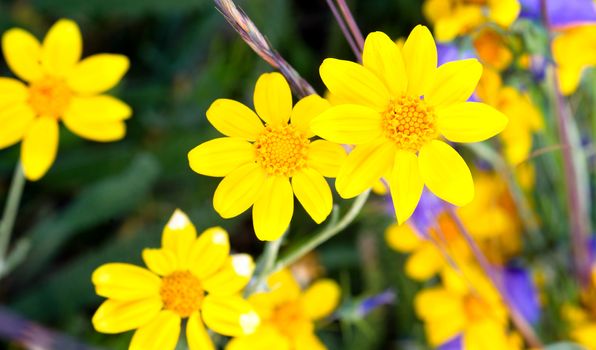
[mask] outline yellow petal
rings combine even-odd
[[[253,224],[257,238],[263,241],[270,241],[275,240],[282,236],[288,227],[292,218],[294,207],[294,199],[293,191],[288,178],[277,176],[269,176],[263,186],[262,192],[254,204],[253,211]]]
[[[41,54],[41,63],[47,73],[53,76],[64,76],[69,74],[81,57],[82,49],[82,40],[81,33],[78,26],[73,20],[61,19],[52,26],[46,35],[43,42]]]
[[[221,269],[209,277],[203,280],[203,286],[210,294],[220,296],[231,295],[239,293],[248,283],[254,271],[255,265],[251,256],[247,254],[236,254],[229,257]]]
[[[434,140],[422,147],[419,153],[419,165],[422,178],[427,187],[437,196],[446,201],[458,206],[462,206],[467,204],[474,198],[474,187],[472,177],[469,168],[463,159],[452,147],[441,141]]]
[[[125,103],[118,99],[108,95],[97,95],[99,96],[83,97],[77,96],[72,98],[68,107],[64,114],[64,119],[76,119],[79,121],[89,123],[104,123],[108,122],[121,121],[130,117],[132,113],[132,109]]]
[[[149,269],[156,274],[162,276],[166,276],[174,272],[178,268],[177,259],[173,251],[162,249],[144,249],[142,253],[143,260]]]
[[[286,80],[280,73],[275,72],[273,73],[266,73],[261,75],[256,84],[254,94],[254,103],[257,114],[268,124],[275,125],[286,124],[290,117],[292,109],[292,96],[290,88]]]
[[[391,194],[397,220],[399,224],[403,224],[413,213],[417,206],[421,196],[424,185],[420,174],[417,157],[413,152],[398,150],[395,155],[394,165],[389,182]]]
[[[311,332],[312,333],[305,333],[300,335],[299,339],[294,339],[294,350],[327,350],[327,348],[315,334]]]
[[[425,242],[415,251],[409,256],[404,267],[406,275],[411,278],[418,281],[426,281],[436,275],[445,264],[445,260],[434,244],[429,242]]]
[[[385,174],[392,168],[394,160],[395,148],[393,144],[382,140],[377,142],[356,146],[348,156],[340,170],[335,183],[336,188],[339,194],[343,198],[351,198],[356,196],[370,188]]]
[[[364,67],[375,73],[377,77],[383,81],[393,96],[400,96],[406,91],[407,85],[407,78],[403,59],[401,51],[395,43],[385,33],[379,32],[373,32],[368,35],[365,41],[362,58]]]
[[[289,269],[282,269],[270,275],[267,281],[269,291],[265,293],[268,301],[275,305],[278,305],[289,301],[293,301],[298,299],[301,293],[301,288]]]
[[[202,232],[198,238],[192,245],[189,256],[189,265],[191,272],[201,280],[210,276],[222,267],[228,258],[230,251],[230,246],[228,233],[220,227],[212,227]]]
[[[130,343],[129,350],[175,350],[180,335],[181,327],[181,317],[169,310],[163,310],[149,323],[139,328],[134,334]]]
[[[259,317],[248,302],[239,296],[230,296],[220,297],[212,295],[208,295],[203,301],[202,312],[203,319],[208,328],[217,333],[228,336],[240,336],[254,333],[260,323]]]
[[[297,198],[302,205],[315,222],[319,224],[327,218],[331,212],[333,203],[332,193],[327,182],[322,175],[315,170],[308,168],[304,168],[292,177],[292,188]]]
[[[10,146],[22,140],[35,118],[35,113],[27,104],[19,104],[5,108],[0,111],[0,123],[2,126],[0,129],[0,149]]]
[[[189,164],[192,170],[203,175],[219,177],[226,176],[244,164],[255,161],[255,147],[245,139],[233,137],[225,137],[215,139],[205,142],[194,148],[188,154]]]
[[[164,228],[162,235],[162,248],[171,251],[175,254],[179,267],[184,269],[188,268],[188,259],[192,245],[195,241],[197,236],[195,227],[186,214],[177,208]]]
[[[306,136],[310,138],[314,136],[314,134],[311,130],[310,123],[313,118],[319,115],[330,107],[330,105],[328,101],[315,94],[306,97],[297,102],[292,111],[290,120],[292,125],[293,125],[300,130],[306,133]]]
[[[389,92],[381,80],[372,72],[359,64],[353,62],[329,58],[324,60],[319,70],[321,78],[328,89],[331,93],[347,103],[362,105],[381,111],[387,108],[390,97]]]
[[[464,102],[472,95],[477,86],[482,74],[482,65],[475,59],[467,59],[449,62],[442,65],[437,69],[436,78],[430,90],[425,96],[425,100],[434,106],[448,106],[455,103]]]
[[[118,84],[129,68],[129,59],[125,56],[117,54],[97,54],[86,58],[76,65],[67,77],[67,84],[75,91],[81,94],[96,94],[104,92],[112,88]]]
[[[347,144],[361,144],[370,142],[382,136],[381,121],[381,115],[375,110],[365,106],[350,104],[343,104],[345,105],[333,106],[312,120],[310,125],[312,130],[316,135],[333,142]]]
[[[508,27],[510,25],[516,20],[518,16],[521,11],[521,3],[517,0],[490,0],[489,3],[490,8],[489,13],[489,17],[496,23],[504,27]]]
[[[280,350],[290,350],[295,349],[290,346],[290,339],[283,334],[274,326],[268,324],[264,324],[259,327],[257,331],[251,335],[238,337],[231,339],[226,346],[224,350],[267,350],[271,349]]]
[[[111,299],[106,300],[98,309],[93,316],[92,321],[94,328],[99,332],[111,334],[125,332],[142,326],[153,320],[158,314],[163,306],[160,296],[157,296],[129,301],[119,301]]]
[[[422,239],[412,226],[407,223],[400,225],[396,224],[392,224],[385,232],[385,239],[388,245],[393,249],[403,253],[409,253],[415,250],[423,243]]]
[[[314,140],[309,146],[308,161],[308,166],[314,169],[324,176],[333,178],[336,177],[343,163],[347,157],[346,151],[344,147],[338,144],[324,140]]]
[[[336,309],[339,303],[341,294],[341,290],[339,286],[335,281],[328,279],[320,279],[308,288],[301,297],[304,312],[313,320],[318,320],[328,316]]]
[[[216,211],[224,218],[229,218],[237,216],[245,211],[253,205],[260,193],[266,178],[266,174],[258,164],[254,163],[248,163],[233,171],[222,180],[216,189],[213,200],[213,204]]]
[[[424,289],[415,296],[414,303],[415,311],[420,318],[426,321],[439,321],[444,319],[447,320],[454,315],[463,312],[463,306],[459,296],[455,295],[440,287],[436,287],[434,288]]]
[[[438,60],[436,46],[432,35],[426,26],[418,25],[412,31],[404,44],[403,53],[403,57],[406,69],[408,80],[408,93],[412,95],[419,96],[423,95],[428,92],[434,81],[436,73]]]
[[[504,130],[508,123],[508,119],[505,115],[494,108],[486,104],[477,102],[464,102],[447,107],[439,110],[438,115],[437,127],[440,133],[449,140],[455,142],[480,142],[494,136]]]
[[[424,327],[428,341],[433,347],[437,347],[443,344],[457,336],[464,330],[466,320],[464,318],[464,314],[460,310],[460,313],[452,315],[450,319],[446,320],[427,322]]]
[[[562,65],[557,68],[557,73],[559,77],[559,82],[558,86],[561,91],[562,95],[568,96],[574,93],[577,89],[581,81],[581,77],[584,70],[584,67],[566,66],[562,66]]]
[[[466,328],[466,330],[463,335],[463,345],[464,349],[478,349],[495,350],[510,349],[505,326],[503,324],[489,320],[480,321],[474,322]]]
[[[186,336],[189,348],[189,350],[216,350],[216,349],[207,331],[199,314],[195,311],[190,317],[187,323],[186,330]]]
[[[250,108],[239,102],[227,99],[217,99],[210,106],[206,113],[207,118],[212,125],[220,132],[226,136],[242,138],[253,142],[264,129],[262,122],[256,114]]]
[[[24,104],[28,99],[28,90],[26,86],[21,82],[15,79],[9,78],[0,77],[0,107],[3,111],[9,107],[19,104]]]
[[[44,73],[39,61],[41,57],[41,47],[39,41],[32,35],[28,32],[21,29],[16,28],[6,31],[2,38],[2,47],[5,59],[10,69],[15,75],[24,80],[29,82],[38,80],[44,77]]]
[[[58,146],[59,130],[57,120],[50,117],[40,117],[34,121],[25,134],[21,149],[21,158],[25,175],[30,181],[35,181],[40,179],[49,169],[53,163],[56,157]]]
[[[92,275],[92,280],[97,294],[104,297],[120,300],[127,300],[143,298],[159,295],[159,290],[161,286],[161,279],[157,276],[148,270],[134,265],[122,263],[109,263],[101,266],[94,271]]]
[[[99,142],[109,142],[121,140],[126,135],[126,125],[123,121],[100,122],[87,122],[74,116],[66,117],[63,118],[64,125],[73,133],[83,138]]]

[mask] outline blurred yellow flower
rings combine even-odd
[[[503,27],[507,27],[513,23],[517,18],[521,10],[521,6],[518,0],[474,0],[470,1],[452,0],[426,0],[423,5],[423,12],[425,16],[434,26],[434,32],[438,41],[444,42],[454,40],[458,35],[467,34],[474,30],[486,22],[493,22]]]
[[[505,37],[495,30],[490,28],[487,28],[482,30],[474,37],[473,42],[474,47],[479,59],[483,64],[499,71],[506,69],[510,65],[513,60],[513,55],[505,40]]]
[[[262,321],[260,327],[251,335],[233,338],[227,346],[225,350],[323,350],[327,348],[316,336],[314,322],[330,315],[338,305],[340,296],[340,288],[334,281],[326,279],[318,280],[303,292],[289,270],[282,270],[269,277],[268,281],[269,291],[256,293],[249,297],[249,301],[257,309]]]
[[[129,350],[174,350],[180,336],[182,319],[186,319],[186,336],[190,350],[216,350],[204,326],[217,333],[229,336],[240,336],[254,332],[260,321],[253,307],[239,294],[252,276],[254,265],[252,258],[245,254],[230,255],[229,235],[219,227],[209,228],[197,237],[196,229],[183,212],[176,210],[164,229],[161,249],[144,249],[143,258],[148,269],[125,263],[109,263],[101,266],[94,271],[92,279],[97,294],[108,298],[98,309],[92,319],[95,329],[100,332],[114,334],[136,329]]]
[[[424,321],[428,341],[433,346],[441,345],[458,336],[462,337],[463,349],[501,350],[510,349],[511,341],[508,331],[508,315],[498,293],[487,278],[476,268],[472,266],[461,266],[462,270],[445,269],[442,276],[443,285],[425,289],[418,293],[415,298],[414,304],[417,315]]]
[[[588,309],[584,309],[579,306],[569,304],[563,305],[562,313],[563,319],[566,320],[569,326],[569,334],[571,339],[585,347],[588,350],[596,350],[596,318],[592,316],[593,312]]]
[[[330,108],[311,120],[311,129],[319,136],[332,142],[356,145],[337,174],[336,189],[342,198],[352,198],[372,187],[383,176],[389,185],[399,223],[406,222],[416,207],[425,184],[439,198],[460,206],[469,203],[474,195],[472,176],[463,158],[447,143],[439,139],[441,135],[451,142],[478,142],[494,136],[505,128],[508,118],[487,104],[466,101],[474,91],[482,72],[482,65],[475,59],[460,60],[447,63],[437,68],[437,51],[433,37],[426,27],[418,26],[412,31],[401,50],[385,33],[377,32],[369,34],[364,45],[363,64],[327,58],[320,67],[320,74],[329,91],[345,103]]]
[[[552,46],[554,59],[557,65],[557,69],[559,77],[559,88],[564,95],[569,95],[576,91],[581,80],[582,73],[585,69],[596,65],[596,24],[589,24],[572,27],[563,31],[554,40]]]
[[[261,240],[277,240],[288,227],[293,214],[294,194],[316,223],[322,223],[332,211],[332,193],[324,177],[335,177],[347,153],[341,145],[323,140],[310,140],[314,135],[311,131],[309,125],[311,119],[329,107],[329,102],[315,94],[300,100],[293,108],[290,87],[282,75],[278,73],[262,74],[255,87],[254,102],[256,113],[241,103],[226,99],[217,99],[207,111],[207,119],[218,131],[227,136],[206,142],[192,149],[188,155],[190,166],[197,173],[209,176],[224,177],[215,191],[213,202],[215,210],[224,218],[235,217],[252,207],[253,223],[256,235]]]
[[[16,76],[25,81],[27,85],[17,80],[9,78],[0,78],[0,118],[2,125],[0,132],[0,148],[5,148],[22,140],[21,149],[21,159],[25,175],[30,180],[38,180],[48,171],[56,157],[59,140],[59,130],[58,121],[62,120],[68,129],[81,137],[96,141],[105,142],[118,140],[124,137],[126,129],[124,120],[130,117],[132,112],[129,106],[114,97],[102,93],[117,85],[130,66],[128,58],[122,55],[110,54],[97,54],[81,60],[82,40],[79,28],[74,21],[62,19],[53,25],[47,34],[42,44],[31,34],[21,29],[10,29],[2,36],[2,49],[8,66]]]

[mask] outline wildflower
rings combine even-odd
[[[583,71],[588,68],[596,65],[596,24],[588,24],[569,28],[562,31],[553,41],[552,47],[554,59],[557,65],[557,70],[559,78],[559,88],[564,95],[570,95],[576,91],[579,85]]]
[[[269,291],[256,293],[249,297],[249,301],[258,311],[262,321],[260,327],[252,335],[237,337],[231,340],[226,347],[226,350],[265,350],[273,349],[288,350],[311,349],[327,349],[315,334],[314,321],[320,320],[331,314],[338,305],[340,294],[339,286],[333,281],[326,279],[320,279],[303,292],[289,270],[282,270],[269,277],[268,281]]]
[[[51,27],[42,44],[31,34],[21,29],[11,29],[2,36],[2,49],[8,66],[16,76],[26,82],[26,84],[11,78],[0,78],[0,118],[2,125],[0,132],[0,148],[6,148],[22,140],[21,149],[21,160],[24,172],[28,179],[34,181],[40,179],[49,169],[55,160],[58,148],[59,130],[58,123],[61,119],[69,130],[81,137],[100,142],[116,141],[124,137],[126,129],[125,121],[132,113],[129,106],[117,99],[103,93],[118,84],[129,67],[128,58],[122,55],[108,54],[97,54],[81,60],[82,40],[79,28],[74,21],[61,19]]]
[[[550,26],[558,30],[564,29],[580,25],[584,25],[592,23],[596,23],[596,6],[593,0],[569,0],[565,1],[547,1],[547,14]],[[541,0],[519,0],[522,7],[520,17],[531,19],[542,22],[542,17]]]
[[[512,24],[517,18],[520,12],[521,8],[518,0],[509,0],[489,1],[485,0],[473,1],[447,0],[426,0],[423,5],[423,11],[425,16],[434,26],[434,32],[438,41],[444,42],[453,40],[460,35],[469,33],[487,22],[493,22],[505,28]]]
[[[309,127],[310,120],[329,107],[328,102],[317,95],[311,95],[299,101],[293,108],[290,87],[280,73],[262,74],[256,84],[254,96],[255,113],[243,104],[232,100],[218,99],[208,109],[207,118],[214,127],[226,136],[203,143],[189,152],[188,156],[191,169],[200,174],[224,178],[216,189],[213,200],[214,209],[224,218],[230,218],[241,214],[252,206],[253,223],[256,235],[261,240],[277,240],[287,228],[293,215],[294,194],[315,222],[320,223],[326,219],[332,208],[332,193],[324,177],[335,177],[346,154],[342,146],[323,140],[310,140],[314,136]]]
[[[513,55],[506,41],[506,38],[494,29],[487,28],[482,30],[477,34],[475,36],[473,40],[473,44],[479,59],[482,63],[499,71],[506,69],[510,65],[513,60]]]
[[[368,34],[363,51],[363,65],[336,59],[326,59],[320,67],[321,78],[330,92],[349,103],[332,107],[311,120],[311,127],[316,134],[332,142],[356,145],[337,174],[336,189],[342,198],[352,198],[370,188],[381,176],[387,180],[394,203],[398,222],[403,223],[415,209],[425,184],[437,196],[456,205],[465,205],[472,200],[474,193],[472,176],[463,158],[449,145],[439,139],[440,135],[453,142],[479,142],[495,135],[504,129],[507,119],[504,115],[483,103],[465,102],[472,94],[481,75],[482,67],[476,59],[449,62],[437,68],[437,50],[432,36],[425,26],[417,26],[406,41],[402,50],[385,34],[378,32]]]
[[[110,263],[103,265],[94,271],[92,279],[97,294],[108,298],[97,310],[92,321],[96,330],[103,333],[119,333],[136,329],[129,350],[172,350],[176,348],[181,329],[181,320],[186,318],[186,336],[190,350],[215,349],[206,330],[205,325],[214,332],[229,336],[238,336],[252,333],[258,327],[259,317],[248,302],[238,294],[249,281],[254,269],[254,264],[250,256],[243,254],[229,255],[230,249],[228,235],[223,229],[216,227],[208,229],[197,237],[196,229],[183,212],[177,210],[164,229],[161,249],[144,249],[143,258],[148,269],[125,263]]]
[[[569,325],[570,331],[569,329],[570,338],[583,346],[588,350],[596,350],[596,337],[594,336],[596,333],[596,317],[593,316],[590,305],[581,306],[568,304],[563,306],[562,310],[563,317]]]

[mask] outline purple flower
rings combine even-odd
[[[554,28],[561,29],[572,26],[591,23],[596,23],[596,6],[592,0],[547,0],[547,8],[549,21]],[[538,20],[542,19],[541,13],[540,0],[521,0],[522,8],[520,17]]]
[[[439,44],[438,42],[437,46],[438,60],[438,65],[441,65],[445,63],[457,60],[465,59],[470,58],[474,58],[476,57],[472,51],[467,50],[463,50],[451,43],[447,44]]]
[[[358,305],[357,313],[361,318],[367,315],[371,312],[380,307],[380,306],[392,304],[396,300],[396,295],[394,291],[389,289],[379,294],[374,295],[363,300],[359,306]]]
[[[420,201],[417,207],[411,217],[412,221],[421,234],[426,234],[430,228],[432,228],[436,224],[438,216],[447,209],[445,206],[449,204],[441,200],[425,188],[422,193]]]
[[[447,342],[438,347],[437,350],[462,350],[463,348],[462,339],[461,335],[458,335]]]
[[[507,296],[524,317],[528,321],[533,324],[539,321],[540,315],[540,309],[537,291],[535,286],[528,271],[520,267],[508,266],[501,272]]]

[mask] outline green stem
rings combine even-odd
[[[265,246],[264,252],[260,257],[257,265],[257,269],[255,278],[254,282],[245,289],[245,295],[248,296],[259,290],[264,283],[265,283],[268,276],[271,272],[277,258],[280,247],[285,235],[276,240],[268,242]]]
[[[3,270],[5,262],[11,235],[18,211],[20,202],[25,184],[26,182],[20,161],[16,166],[10,188],[8,194],[7,200],[0,225],[0,271]]]
[[[360,212],[367,200],[370,192],[370,189],[356,197],[350,209],[341,220],[334,224],[327,227],[307,240],[288,252],[289,253],[283,255],[275,265],[273,271],[277,271],[292,264],[340,232],[353,222],[356,217]]]

